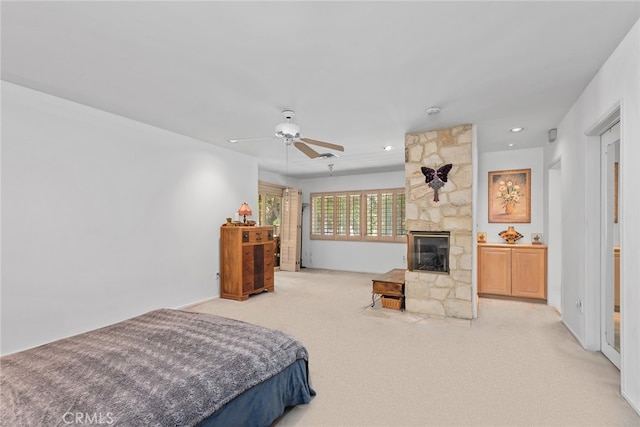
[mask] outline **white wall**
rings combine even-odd
[[[563,289],[562,310],[563,320],[585,347],[594,350],[600,350],[600,227],[599,138],[584,135],[618,105],[621,109],[621,127],[619,207],[621,245],[621,319],[622,327],[621,380],[622,394],[640,414],[640,313],[640,286],[638,280],[640,276],[640,225],[638,213],[640,209],[640,192],[637,187],[640,180],[640,72],[640,21],[638,21],[593,79],[558,126],[558,140],[545,149],[545,166],[549,167],[560,159],[562,166],[562,285]],[[583,301],[583,312],[576,306],[575,301]]]
[[[310,221],[310,208],[303,210],[302,227],[302,266],[307,267],[362,272],[382,273],[394,268],[406,268],[406,243],[313,240],[309,239]],[[405,184],[404,170],[400,171],[383,173],[345,176],[336,176],[308,179],[301,179],[299,183],[303,193],[303,203],[309,203],[310,193],[321,192],[377,189],[382,188],[404,188]]]
[[[216,274],[219,270],[219,226],[246,200],[257,200],[257,163],[254,158],[12,84],[2,82],[2,288],[1,293],[2,353],[6,354],[125,319],[159,307],[177,307],[219,295]],[[236,179],[238,169],[243,169],[243,179]]]

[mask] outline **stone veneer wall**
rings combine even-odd
[[[405,275],[405,306],[407,311],[442,317],[451,317],[469,319],[473,317],[472,302],[472,257],[473,251],[472,228],[473,224],[472,203],[473,168],[472,161],[472,125],[467,124],[445,129],[405,134],[406,217],[406,227],[408,231],[450,231],[450,274],[443,274],[413,271],[407,271]],[[439,202],[433,202],[434,191],[426,183],[420,167],[425,166],[436,170],[449,162],[453,165],[446,183],[439,191]]]

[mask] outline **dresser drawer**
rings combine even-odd
[[[274,244],[247,244],[242,246],[242,257],[243,261],[273,258],[274,256]]]
[[[273,259],[275,251],[275,245],[273,244],[268,244],[264,245],[264,258],[267,259]]]
[[[253,291],[255,287],[255,278],[253,274],[249,276],[247,276],[243,274],[242,287],[242,292],[245,293]]]
[[[242,257],[243,263],[249,261],[253,262],[254,256],[254,246],[252,245],[242,246]]]
[[[373,293],[386,295],[393,296],[404,296],[404,283],[399,283],[381,282],[373,280]]]
[[[249,261],[243,261],[242,269],[242,273],[243,281],[248,280],[252,280],[252,278],[255,273],[255,268],[253,260]]]
[[[273,230],[243,230],[242,235],[242,243],[261,243],[271,241],[273,241]]]
[[[273,270],[266,270],[264,274],[264,286],[265,288],[274,286],[274,275]]]

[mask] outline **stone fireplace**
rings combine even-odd
[[[472,156],[473,144],[473,127],[469,123],[451,128],[405,134],[406,229],[411,231],[408,235],[408,250],[418,251],[417,255],[408,252],[409,269],[405,274],[405,306],[407,311],[442,317],[471,319],[473,315],[472,280],[473,238],[472,196],[473,174]],[[449,162],[453,165],[443,186],[438,190],[439,200],[434,202],[434,189],[427,185],[421,168],[426,167],[436,170]],[[446,256],[443,248],[445,235],[447,248]]]

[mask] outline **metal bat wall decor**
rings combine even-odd
[[[429,187],[434,189],[434,197],[433,202],[439,202],[438,191],[441,187],[442,188],[447,181],[448,174],[452,167],[452,164],[447,164],[436,170],[426,167],[422,167],[421,169],[426,178],[425,181]]]

